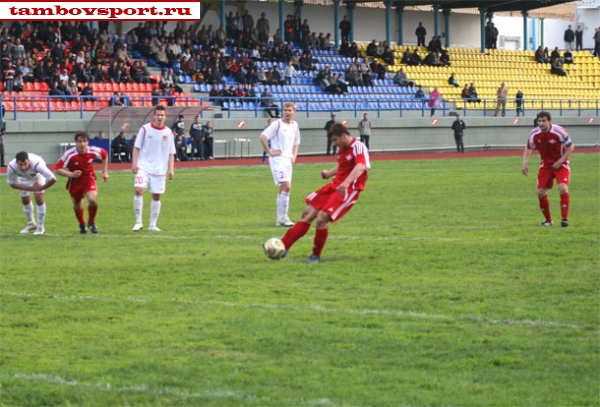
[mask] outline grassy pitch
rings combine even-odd
[[[599,406],[599,379],[600,155],[573,155],[570,227],[541,228],[535,182],[536,156],[529,161],[534,175],[522,176],[519,157],[391,162],[375,161],[366,192],[346,217],[332,226],[321,264],[305,264],[311,250],[314,227],[280,262],[267,259],[260,246],[268,237],[280,237],[284,230],[275,226],[275,187],[265,166],[179,170],[167,186],[158,227],[164,231],[133,233],[133,174],[115,172],[99,189],[98,235],[80,235],[63,179],[46,193],[47,211],[46,236],[20,235],[24,220],[17,192],[0,179],[0,405],[289,406],[419,406],[428,405],[501,406]],[[295,169],[290,215],[295,221],[304,207],[303,198],[323,183],[318,172],[330,165],[297,165]],[[549,195],[555,220],[560,220],[557,188]],[[150,197],[145,195],[144,224],[148,224]]]

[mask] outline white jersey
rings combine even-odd
[[[19,169],[16,158],[9,162],[7,172],[8,185],[13,185],[16,183],[22,183],[26,181],[33,181],[37,179],[39,174],[40,174],[47,180],[55,179],[53,172],[49,170],[43,158],[35,154],[28,153],[28,157],[30,164],[30,166],[28,170],[24,172]]]
[[[293,147],[300,144],[300,132],[298,123],[294,121],[287,123],[282,119],[278,119],[270,124],[262,133],[270,142],[270,146],[271,150],[277,150],[281,151],[281,157],[293,158]]]
[[[166,126],[160,129],[155,127],[152,123],[148,123],[140,128],[134,146],[139,148],[138,161],[138,168],[151,175],[164,176],[168,169],[169,156],[176,153],[173,133],[171,129]]]

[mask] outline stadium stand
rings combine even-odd
[[[5,90],[1,82],[0,89],[6,111],[93,111],[111,105],[115,92],[125,95],[130,106],[151,106],[153,102],[173,106],[210,106],[215,102],[223,110],[262,111],[258,100],[267,87],[275,101],[294,100],[299,111],[374,110],[426,110],[424,100],[415,98],[416,86],[424,87],[426,99],[428,89],[438,87],[442,96],[438,110],[457,108],[469,110],[490,109],[496,96],[496,91],[500,83],[505,82],[509,90],[508,109],[514,108],[514,96],[519,88],[523,90],[526,109],[564,109],[597,108],[597,101],[600,90],[600,61],[586,51],[574,51],[574,63],[565,65],[567,76],[561,77],[551,74],[549,65],[535,62],[532,51],[512,51],[489,49],[483,54],[478,49],[448,48],[452,66],[411,66],[398,64],[407,46],[392,45],[395,65],[387,65],[382,58],[376,58],[386,69],[385,76],[374,76],[370,86],[347,86],[347,92],[332,94],[319,86],[317,74],[326,69],[344,79],[355,58],[341,55],[337,49],[312,49],[310,53],[313,59],[312,69],[300,70],[290,84],[258,84],[256,98],[220,93],[225,89],[240,83],[240,77],[231,70],[218,85],[219,97],[208,97],[213,80],[209,79],[196,81],[183,57],[170,58],[169,66],[177,72],[177,86],[182,92],[157,96],[152,93],[153,89],[162,86],[160,72],[167,67],[151,56],[145,56],[138,50],[130,49],[123,70],[123,77],[129,76],[129,68],[137,61],[145,61],[150,71],[147,82],[136,81],[131,78],[116,81],[106,74],[92,84],[93,96],[51,96],[49,80],[27,82],[21,92]],[[283,72],[287,64],[287,55],[305,51],[296,43],[292,43],[288,54],[277,53],[278,60],[274,60],[272,55],[253,60],[244,55],[231,58],[232,64],[239,64],[242,71],[277,68]],[[102,61],[102,71],[108,72],[118,53],[101,58],[97,48],[93,49],[64,39],[63,61],[74,60],[75,54],[87,49],[86,61]],[[56,58],[48,42],[40,41],[32,49],[32,56],[38,64]],[[462,84],[476,82],[482,103],[468,103],[460,98]],[[415,86],[397,86],[391,78],[401,67]],[[229,41],[224,52],[211,47],[212,58],[226,60],[236,52]],[[206,57],[199,42],[188,42],[192,58],[198,53]],[[367,44],[358,44],[359,62],[373,60],[366,57]],[[121,44],[127,39],[125,34],[110,36],[114,44]],[[447,79],[454,72],[461,87],[457,87],[448,84]],[[271,41],[264,54],[279,49]],[[423,60],[427,50],[423,46],[417,50]],[[81,89],[86,85],[80,81],[77,86]],[[63,62],[54,69],[66,67]],[[95,41],[91,36],[88,45]]]

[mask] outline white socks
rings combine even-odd
[[[138,223],[142,223],[143,202],[143,196],[141,195],[134,195],[133,204],[134,211],[136,219],[136,224]]]
[[[33,204],[30,200],[29,204],[25,205],[23,205],[23,211],[25,215],[27,222],[29,223],[33,222]]]
[[[143,204],[144,200],[142,195],[134,195],[133,204],[136,220],[136,224],[142,223]],[[150,222],[149,226],[156,226],[157,221],[160,213],[161,205],[161,201],[152,200],[150,208],[151,213],[150,216]]]
[[[289,200],[290,195],[288,192],[282,192],[278,194],[276,202],[277,207],[278,219],[284,218],[288,217]]]
[[[46,205],[45,202],[43,205],[39,205],[37,206],[37,210],[38,228],[39,228],[43,229],[44,227],[46,211]]]
[[[157,220],[159,216],[160,212],[161,205],[161,201],[152,200],[151,203],[151,210],[150,227],[156,226]]]

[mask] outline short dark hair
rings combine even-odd
[[[328,132],[328,138],[332,138],[330,137],[335,136],[341,137],[344,133],[350,135],[349,131],[347,127],[341,123],[334,123],[330,128]]]
[[[162,105],[158,105],[154,110],[154,112],[159,111],[165,111],[166,113],[166,108]]]
[[[25,151],[19,151],[15,156],[16,161],[19,162],[25,162],[27,159],[28,161],[28,153]]]
[[[90,137],[88,132],[80,130],[75,133],[74,140],[76,141],[80,138],[82,138],[89,141]]]
[[[551,121],[551,116],[550,112],[544,111],[540,111],[537,115],[537,119],[544,118],[545,118],[549,121]]]

